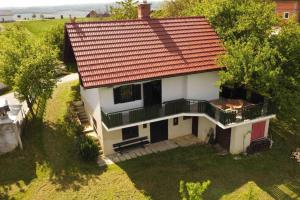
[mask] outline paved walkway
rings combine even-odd
[[[21,104],[17,98],[15,97],[14,92],[13,92],[0,96],[0,98],[4,98],[8,101],[9,105],[19,105]],[[78,75],[77,73],[73,73],[68,75],[67,75],[58,79],[57,84],[60,84],[76,80],[78,80]]]
[[[113,154],[105,157],[101,156],[98,161],[98,166],[103,166],[112,164],[127,160],[154,153],[162,152],[165,151],[179,147],[184,147],[201,143],[199,139],[196,137],[192,135],[188,135],[181,137],[177,138],[156,143],[145,145],[145,147],[143,148],[136,148],[123,153],[122,154],[118,153]]]

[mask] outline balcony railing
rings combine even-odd
[[[252,119],[273,114],[273,110],[271,104],[266,102],[266,103],[252,105],[246,106],[238,110],[223,110],[217,107],[211,103],[207,101],[193,100],[181,99],[166,102],[161,105],[157,105],[153,106],[121,111],[117,112],[110,113],[106,113],[102,112],[102,120],[107,127],[110,128],[126,125],[148,120],[184,113],[205,114],[219,122],[225,126],[232,123],[241,122],[248,119]]]

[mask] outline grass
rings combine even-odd
[[[26,28],[27,28],[29,32],[31,32],[34,36],[38,37],[42,37],[44,33],[51,29],[51,28],[59,25],[63,26],[65,22],[66,23],[71,21],[70,20],[69,18],[64,18],[66,19],[60,19],[42,20],[34,20],[22,21],[18,21],[10,23],[6,23],[2,24],[5,26],[9,26],[13,24],[18,24],[22,25]],[[78,22],[89,21],[106,20],[103,18],[79,18],[75,21]]]
[[[299,137],[299,125],[289,126],[285,123],[277,121],[270,127],[275,143],[272,150],[251,156],[242,156],[236,161],[233,156],[218,157],[209,146],[195,146],[175,149],[157,154],[149,155],[103,168],[98,167],[95,163],[85,163],[79,160],[76,152],[74,136],[66,131],[63,119],[67,111],[68,102],[74,98],[77,82],[70,82],[58,86],[53,95],[52,99],[48,101],[43,123],[37,120],[29,124],[23,136],[24,150],[18,150],[0,157],[0,199],[159,199],[170,199],[175,200],[180,198],[178,193],[180,180],[197,182],[208,180],[212,182],[204,196],[208,200],[220,199],[224,200],[239,199],[267,199],[291,199],[296,200],[300,199],[300,165],[289,158],[291,150],[298,145]],[[291,126],[293,130],[288,130]]]

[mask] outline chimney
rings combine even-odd
[[[150,19],[151,10],[151,6],[148,2],[147,4],[147,0],[143,0],[143,3],[139,4],[138,7],[138,19]]]

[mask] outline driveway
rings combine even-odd
[[[15,96],[13,92],[0,96],[0,98],[4,98],[7,99],[9,105],[18,105],[22,104],[20,102]],[[58,79],[57,84],[60,84],[72,81],[78,80],[78,75],[77,73],[73,73],[68,75],[67,75]]]

